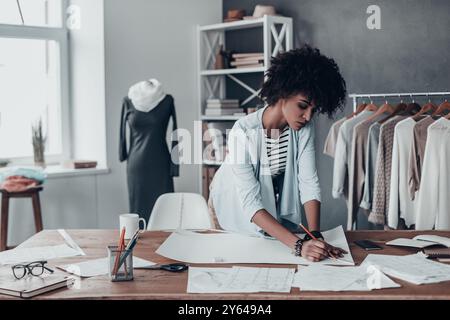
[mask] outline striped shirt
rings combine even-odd
[[[269,161],[269,165],[272,177],[274,177],[284,172],[286,167],[287,151],[288,142],[289,136],[289,126],[282,130],[280,136],[276,139],[272,139],[266,135],[266,143],[267,153]]]

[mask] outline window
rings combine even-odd
[[[62,22],[61,7],[61,0],[0,0],[0,24],[22,25],[48,27],[61,27]]]
[[[64,0],[0,0],[0,158],[23,160],[31,160],[33,153],[31,141],[31,126],[42,119],[44,133],[47,137],[45,148],[47,162],[57,161],[69,155],[68,134],[68,31],[62,23]]]

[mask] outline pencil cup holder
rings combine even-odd
[[[128,281],[133,280],[133,254],[132,250],[119,250],[118,246],[108,246],[108,254],[109,274],[110,280],[114,282],[119,281]]]

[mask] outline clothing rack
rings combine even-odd
[[[349,97],[353,99],[353,110],[356,111],[357,107],[357,99],[360,98],[368,98],[370,99],[376,97],[376,98],[383,97],[385,98],[390,97],[395,97],[399,98],[406,97],[415,97],[419,96],[421,97],[442,96],[450,96],[450,92],[427,92],[415,93],[411,92],[409,93],[389,93],[357,94],[349,94]]]

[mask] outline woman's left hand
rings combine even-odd
[[[329,248],[328,250],[331,256],[336,258],[343,257],[343,255],[349,253],[343,249],[336,247],[332,246],[328,244]]]

